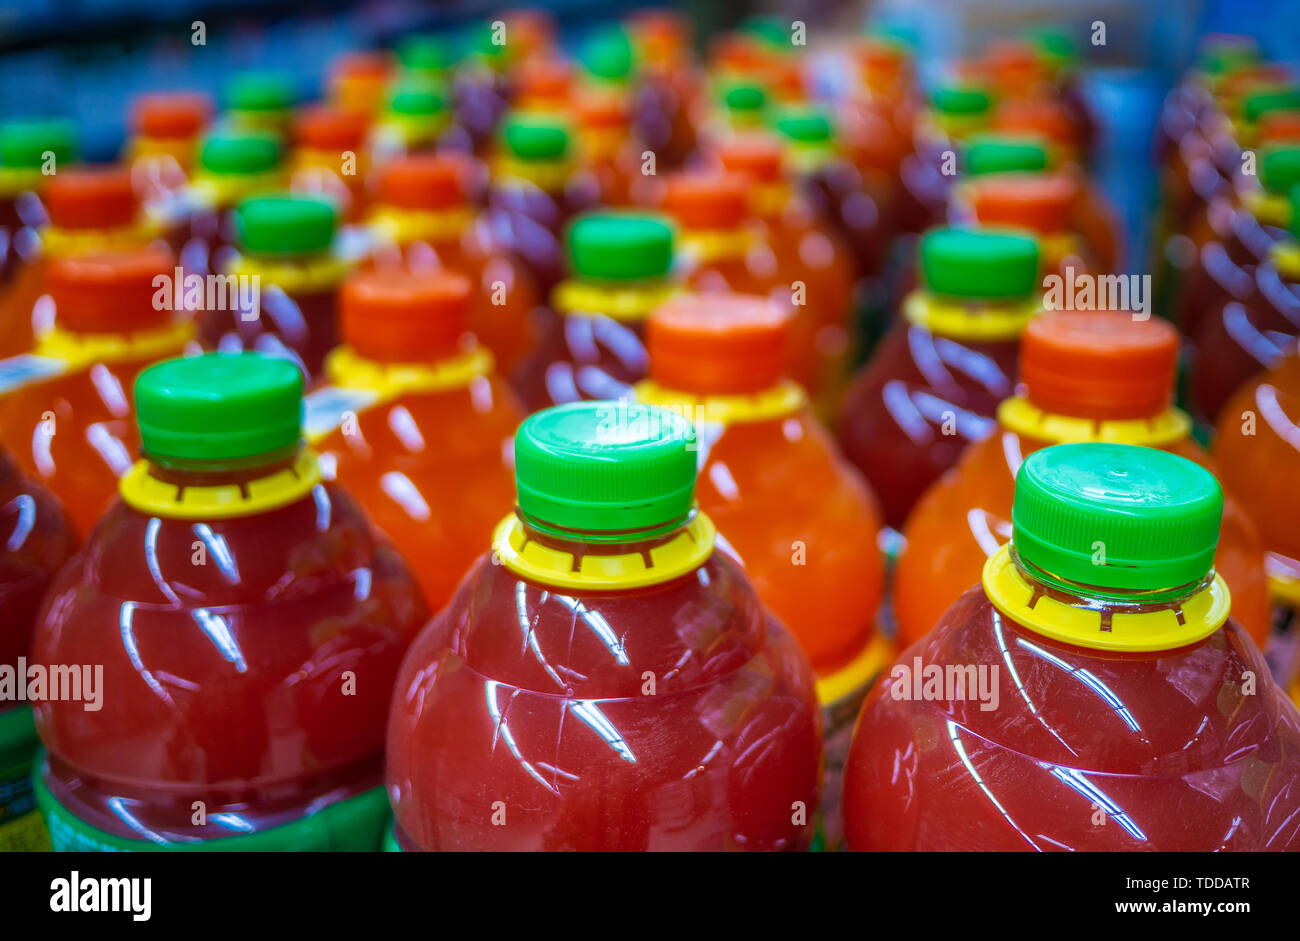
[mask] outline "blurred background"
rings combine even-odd
[[[421,2],[410,0],[305,3],[274,0],[8,0],[0,12],[0,118],[63,116],[79,122],[85,158],[108,161],[118,156],[127,133],[128,101],[139,92],[167,89],[202,90],[217,98],[233,73],[254,68],[293,71],[304,99],[318,97],[330,62],[347,51],[387,47],[410,31],[445,30],[451,34],[513,6],[472,0]],[[1087,4],[1041,0],[815,0],[641,3],[624,0],[533,0],[556,18],[564,45],[580,44],[585,34],[642,6],[673,6],[688,13],[697,25],[697,42],[756,14],[779,13],[806,21],[812,46],[833,49],[838,38],[858,34],[867,26],[886,27],[916,45],[925,77],[933,79],[953,60],[981,49],[992,38],[1017,35],[1034,26],[1062,27],[1072,35],[1081,54],[1083,91],[1103,120],[1093,173],[1123,217],[1131,271],[1146,265],[1150,213],[1156,197],[1151,147],[1159,101],[1192,59],[1198,36],[1223,30],[1255,36],[1266,59],[1293,63],[1300,51],[1300,0],[1091,0]],[[819,81],[821,93],[834,97],[842,71],[828,54]],[[1090,44],[1094,22],[1105,23],[1105,45]]]

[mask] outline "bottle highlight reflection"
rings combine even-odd
[[[516,439],[518,510],[497,529],[492,553],[479,559],[450,604],[414,643],[399,676],[389,727],[388,782],[399,846],[429,850],[763,850],[801,848],[810,844],[820,775],[821,727],[811,670],[793,638],[765,610],[737,564],[713,549],[714,525],[692,505],[696,469],[689,424],[666,410],[624,403],[588,402],[548,409],[525,421]]]

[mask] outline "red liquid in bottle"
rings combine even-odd
[[[34,644],[34,660],[46,664],[103,664],[101,709],[87,712],[80,701],[43,701],[37,708],[37,725],[49,754],[39,782],[52,797],[59,832],[132,849],[138,840],[165,845],[254,836],[361,795],[380,784],[383,726],[398,662],[428,612],[412,577],[393,549],[377,542],[361,509],[339,486],[319,481],[315,455],[295,443],[302,380],[296,370],[260,356],[214,354],[163,364],[148,377],[157,386],[142,411],[145,453],[182,452],[165,467],[153,461],[137,464],[117,501],[53,587]],[[307,848],[373,849],[379,842],[382,814],[366,830],[319,834]],[[269,453],[236,458],[234,451],[271,442],[289,442]],[[203,802],[204,820],[195,820],[195,801]]]

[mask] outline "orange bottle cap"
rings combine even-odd
[[[733,395],[757,393],[776,385],[784,375],[793,313],[770,299],[761,296],[717,293],[682,295],[661,305],[650,317],[647,327],[647,347],[650,358],[650,378],[666,388],[701,395]]]
[[[1059,101],[1040,98],[1017,98],[1004,101],[995,109],[992,125],[994,130],[1034,134],[1054,143],[1069,147],[1077,146],[1077,129],[1069,113]]]
[[[768,133],[750,133],[736,136],[719,144],[716,153],[723,168],[730,173],[738,174],[760,183],[773,183],[781,181],[784,175],[784,147],[779,139]]]
[[[162,289],[153,282],[160,275],[166,275],[169,282],[173,279],[174,258],[170,250],[159,244],[145,248],[122,251],[108,251],[51,260],[48,277],[49,291],[54,302],[56,323],[60,328],[77,333],[106,334],[128,334],[162,326],[170,320],[173,312],[165,306],[155,307],[155,298]],[[172,290],[184,288],[173,284]],[[170,303],[176,303],[174,294]]]
[[[467,330],[471,283],[465,276],[447,271],[415,272],[406,270],[372,270],[353,274],[345,281],[340,294],[341,331],[344,341],[361,356],[374,361],[408,363],[435,361],[453,356],[461,351],[461,339]]]
[[[626,97],[617,91],[585,90],[578,95],[574,104],[579,125],[590,130],[620,128],[629,126],[631,121],[630,109]]]
[[[573,67],[567,62],[555,56],[535,56],[522,63],[516,71],[515,81],[516,95],[520,100],[531,102],[563,103],[567,98],[573,83]]]
[[[63,229],[102,229],[129,226],[137,221],[139,214],[139,203],[128,169],[112,166],[84,167],[62,171],[51,177],[42,198],[52,224]]]
[[[1053,311],[1031,320],[1023,335],[1020,348],[1020,378],[1029,401],[1043,411],[1104,421],[1155,417],[1169,406],[1175,376],[1178,346],[1177,332],[1168,322],[1159,319],[1135,320],[1129,311]]]
[[[1079,188],[1074,178],[1061,174],[1005,173],[971,180],[969,192],[972,208],[978,220],[985,225],[1023,228],[1044,235],[1066,231],[1069,227],[1071,213],[1078,200]]]
[[[723,172],[693,171],[673,175],[668,181],[663,208],[687,230],[733,229],[744,224],[747,213],[747,195],[745,183],[740,176]]]
[[[209,122],[213,108],[211,100],[208,96],[197,92],[148,93],[137,97],[133,103],[131,123],[135,133],[141,137],[157,139],[185,139],[197,136]]]
[[[999,88],[1010,93],[1022,93],[1047,80],[1048,76],[1042,57],[1033,45],[1022,39],[995,39],[987,45],[983,60],[983,65],[988,75]]]
[[[1276,110],[1267,112],[1260,117],[1257,127],[1257,143],[1261,145],[1270,142],[1292,142],[1300,140],[1300,110]]]
[[[354,80],[377,81],[386,79],[394,69],[393,58],[388,52],[365,51],[344,54],[334,61],[331,70],[331,75],[336,80]]]
[[[380,202],[401,209],[435,211],[457,208],[465,204],[464,178],[465,168],[463,161],[453,156],[420,154],[396,159],[385,167],[379,179],[378,191]]]
[[[358,151],[363,147],[370,125],[370,118],[362,112],[326,105],[313,105],[300,110],[294,121],[294,136],[299,146],[315,150],[328,151]]]

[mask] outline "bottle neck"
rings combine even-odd
[[[1208,587],[1214,581],[1215,573],[1212,569],[1201,578],[1189,584],[1167,587],[1128,589],[1097,586],[1071,580],[1041,568],[1017,552],[1014,543],[1010,548],[1010,555],[1017,572],[1035,589],[1035,595],[1046,595],[1072,607],[1095,609],[1108,608],[1127,613],[1140,613],[1147,610],[1164,609],[1187,601]]]

